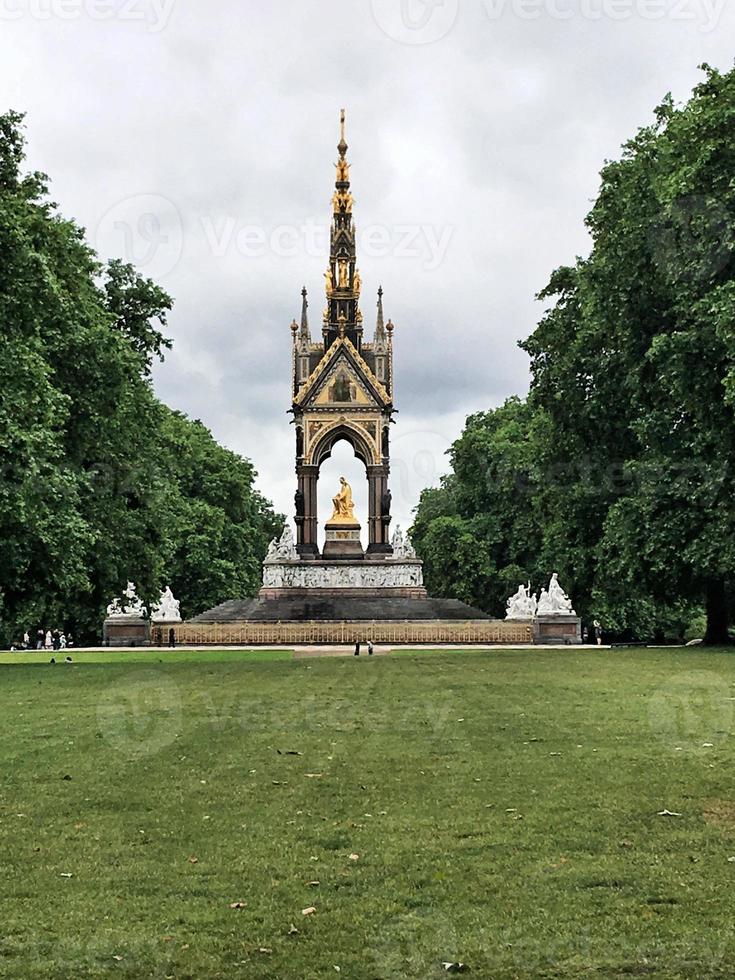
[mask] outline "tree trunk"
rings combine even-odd
[[[707,585],[706,598],[707,627],[704,644],[714,646],[721,646],[729,644],[729,610],[724,579],[711,580]]]

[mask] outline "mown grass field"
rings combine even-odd
[[[442,964],[461,961],[479,978],[731,978],[735,973],[735,785],[733,761],[735,706],[734,655],[723,651],[502,651],[296,661],[278,656],[154,654],[102,664],[0,666],[0,976],[16,978],[356,978],[435,978],[449,975]]]

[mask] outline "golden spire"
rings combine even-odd
[[[354,199],[350,190],[350,165],[347,160],[348,144],[346,138],[346,110],[342,109],[339,116],[340,127],[335,185],[332,200],[333,217],[330,238],[330,259],[325,275],[328,312],[324,322],[325,343],[327,347],[334,334],[350,336],[359,347],[362,328],[358,305],[361,288],[361,280],[356,263],[355,230],[353,218]]]

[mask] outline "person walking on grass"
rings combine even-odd
[[[369,656],[373,656],[374,654],[374,646],[372,640],[368,640],[368,650]]]
[[[355,645],[354,656],[360,656],[361,644],[360,640],[358,640]]]

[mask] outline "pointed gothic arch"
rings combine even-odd
[[[341,441],[346,441],[352,448],[356,456],[367,468],[372,465],[379,465],[382,460],[376,459],[376,448],[366,432],[345,420],[322,430],[310,447],[310,463],[320,468],[325,461],[330,458],[334,446]]]

